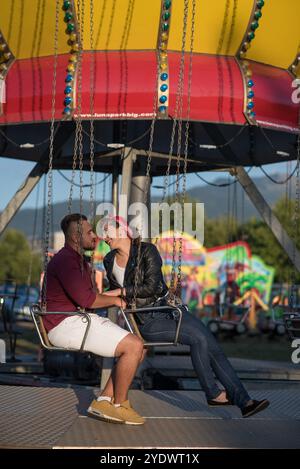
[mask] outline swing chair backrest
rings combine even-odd
[[[42,316],[39,316],[39,328],[43,339],[45,343],[48,347],[51,347],[51,343],[50,343],[47,332],[45,328]]]
[[[178,345],[178,340],[182,318],[183,310],[187,311],[187,305],[181,305],[175,306],[158,306],[154,307],[152,306],[140,308],[132,309],[121,309],[121,312],[125,321],[130,332],[136,335],[143,340],[145,347],[158,346],[167,346]],[[135,314],[140,313],[149,313],[147,314],[156,313],[160,313],[163,312],[172,314],[177,323],[173,342],[147,342],[142,336],[135,318]]]

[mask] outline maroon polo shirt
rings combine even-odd
[[[50,261],[47,268],[47,289],[46,293],[47,311],[52,312],[72,312],[77,311],[78,307],[90,309],[96,298],[96,292],[92,282],[91,270],[89,265],[85,260],[81,261],[81,256],[71,247],[66,244]],[[48,332],[66,318],[66,315],[47,315],[44,319],[44,323],[45,327]]]

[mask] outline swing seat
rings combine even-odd
[[[299,338],[300,338],[300,312],[298,311],[291,311],[283,314],[284,323],[290,339],[293,340]]]
[[[183,310],[188,311],[187,306],[185,305],[175,305],[173,306],[152,306],[133,309],[125,309],[120,308],[121,313],[130,332],[138,336],[144,343],[144,347],[159,346],[178,346],[178,339],[182,320]],[[174,314],[177,322],[174,338],[173,342],[147,342],[142,336],[135,318],[135,314],[140,313],[160,313],[162,312],[170,312]]]
[[[82,310],[75,312],[43,312],[39,304],[35,304],[30,307],[30,313],[40,340],[40,342],[43,348],[50,351],[69,351],[84,352],[84,347],[91,323],[90,314]],[[179,305],[177,306],[166,306],[146,307],[134,309],[126,309],[124,310],[120,308],[121,313],[130,332],[138,336],[144,343],[144,347],[157,346],[169,346],[178,345],[178,340],[182,318],[182,309],[187,310],[187,306],[183,305]],[[63,314],[69,316],[79,315],[79,313],[86,317],[87,323],[86,329],[80,349],[65,348],[53,346],[48,337],[48,335],[43,322],[43,317],[47,315],[59,315]],[[173,342],[149,342],[145,341],[140,332],[134,315],[137,313],[155,313],[155,312],[159,313],[164,312],[170,312],[176,315],[177,324]]]
[[[80,310],[76,312],[43,312],[39,304],[33,304],[30,308],[30,313],[37,331],[42,347],[50,351],[62,351],[85,352],[84,347],[86,340],[90,327],[91,321],[89,313],[83,310]],[[86,328],[81,345],[79,349],[57,347],[51,344],[46,330],[43,321],[43,317],[47,315],[63,315],[69,316],[73,316],[81,314],[86,318],[87,324]]]

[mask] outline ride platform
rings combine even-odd
[[[50,387],[0,386],[0,448],[67,449],[100,449],[197,448],[298,448],[300,429],[300,401],[299,384],[282,382],[273,387],[267,384],[251,388],[251,382],[247,387],[254,399],[268,398],[272,404],[264,411],[247,419],[243,419],[239,410],[236,406],[218,407],[208,407],[203,391],[152,390],[148,391],[134,390],[130,391],[130,399],[133,406],[140,414],[147,418],[144,426],[135,426],[107,423],[88,416],[86,410],[90,402],[97,394],[98,390],[92,388],[76,387]]]

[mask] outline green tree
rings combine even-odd
[[[204,246],[207,248],[211,248],[217,246],[224,245],[231,242],[238,240],[238,226],[236,220],[233,218],[223,217],[216,219],[211,219],[205,218],[204,227]]]
[[[276,271],[275,276],[275,281],[280,282],[286,282],[290,283],[293,267],[291,262],[281,246],[267,225],[262,221],[255,218],[252,218],[242,226],[239,227],[239,232],[244,234],[244,239],[247,241],[251,248],[252,253],[259,256],[269,265],[275,267]],[[278,218],[287,232],[292,238],[294,241],[295,237],[293,219],[295,204],[292,200],[287,202],[284,197],[283,199],[278,200],[274,207],[274,213]],[[299,235],[296,244],[299,250],[300,248],[300,241]],[[298,234],[300,231],[300,223],[298,226]],[[296,281],[300,280],[298,275]]]
[[[31,252],[29,244],[23,233],[13,229],[11,229],[6,231],[6,232],[0,241],[0,282],[3,282],[7,280],[14,281],[19,284],[27,283],[30,265],[32,259],[32,275],[31,282],[36,284],[39,280],[41,269],[41,256]]]

